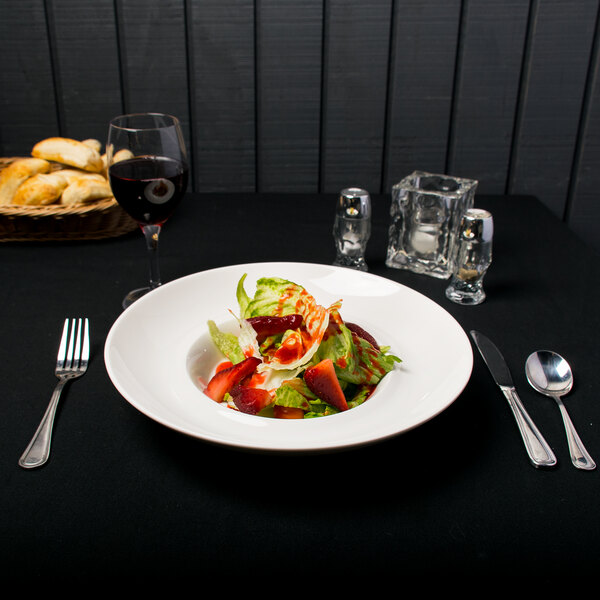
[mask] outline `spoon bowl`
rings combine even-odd
[[[569,364],[563,357],[553,351],[541,350],[531,354],[527,359],[525,368],[528,381],[535,390],[547,396],[554,398],[560,409],[566,431],[572,461],[575,467],[585,470],[593,470],[597,466],[587,451],[577,433],[562,401],[562,396],[568,393],[573,387],[573,375]]]
[[[542,350],[533,353],[528,358],[526,362],[526,373],[528,381],[538,392],[551,397],[564,395],[571,391],[573,384],[573,377],[571,369],[568,363],[563,357],[556,353],[551,351]]]

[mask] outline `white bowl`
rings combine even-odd
[[[200,272],[165,284],[142,298],[121,314],[110,330],[105,346],[105,363],[109,376],[116,388],[131,405],[155,421],[182,433],[210,442],[245,449],[264,451],[324,451],[358,446],[395,436],[423,424],[447,408],[460,394],[469,380],[473,365],[472,349],[465,332],[450,314],[422,294],[383,277],[339,267],[317,264],[273,262],[237,265]],[[245,289],[252,297],[256,280],[262,277],[282,277],[303,286],[323,307],[342,299],[341,317],[360,325],[403,361],[384,377],[374,393],[364,404],[339,414],[304,420],[277,419],[244,414],[214,402],[201,391],[196,381],[197,368],[210,370],[221,358],[210,341],[207,325],[209,319],[221,324],[232,320],[230,310],[237,314],[236,285],[246,272]]]

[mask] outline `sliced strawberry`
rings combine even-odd
[[[301,408],[281,406],[282,405],[275,405],[273,408],[273,413],[275,418],[290,419],[303,419],[305,413]]]
[[[253,388],[236,385],[230,392],[234,404],[243,413],[255,415],[272,402],[272,398],[268,391],[260,388]]]
[[[333,406],[339,410],[344,411],[348,409],[347,402],[336,375],[334,365],[331,359],[324,359],[316,365],[307,369],[304,375],[304,380],[311,391],[323,401]]]
[[[287,330],[300,328],[303,318],[300,314],[292,314],[284,316],[266,316],[252,317],[247,319],[257,334],[257,339],[262,340],[268,336],[283,333]]]
[[[217,372],[210,380],[204,392],[215,401],[219,402],[223,401],[224,396],[228,392],[244,378],[254,372],[257,367],[262,361],[256,357],[249,357],[241,362]]]
[[[349,330],[357,335],[361,338],[367,341],[377,350],[381,349],[380,348],[377,342],[373,336],[357,324],[346,322],[345,325]]]
[[[233,366],[233,363],[230,361],[223,361],[223,362],[219,364],[216,368],[216,371],[217,373]]]

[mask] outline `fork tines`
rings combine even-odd
[[[70,319],[66,318],[64,323],[62,335],[57,358],[57,368],[70,370],[75,369],[85,369],[89,358],[89,322],[87,318]],[[71,326],[68,325],[71,320]]]

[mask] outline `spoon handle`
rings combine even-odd
[[[514,387],[510,386],[501,386],[502,391],[507,399],[515,418],[531,462],[535,467],[550,467],[557,464],[557,460],[550,447],[534,423],[524,407]]]
[[[578,434],[562,401],[558,395],[554,397],[560,409],[564,425],[566,430],[568,443],[569,448],[573,465],[577,468],[585,470],[592,470],[596,468],[596,464],[587,451]]]

